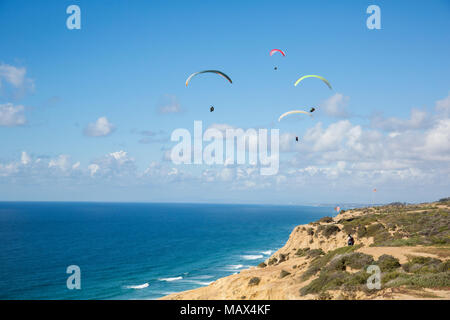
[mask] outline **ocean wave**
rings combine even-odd
[[[261,253],[264,255],[270,255],[275,251],[271,250],[266,250],[268,251],[262,251]]]
[[[149,283],[143,283],[145,284],[137,285],[133,285],[125,286],[125,288],[130,289],[143,289],[148,287],[149,285]]]
[[[198,276],[194,276],[190,279],[209,279],[214,277],[211,275],[200,275]]]
[[[241,258],[245,260],[253,260],[262,259],[263,257],[263,255],[242,255]]]
[[[244,267],[242,264],[237,264],[239,265],[228,265],[227,268],[228,269],[234,270],[241,269]]]
[[[192,283],[204,286],[206,286],[210,284],[215,281],[201,281],[189,279],[186,279],[182,281],[185,282]]]
[[[162,281],[170,282],[173,281],[181,280],[184,278],[181,276],[177,276],[179,277],[172,277],[164,278],[160,278],[157,280]]]

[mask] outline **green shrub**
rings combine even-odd
[[[265,268],[267,266],[266,263],[262,262],[259,264],[258,263],[258,267],[261,268]]]
[[[320,249],[315,249],[309,250],[306,254],[307,258],[315,258],[325,254],[323,250],[319,248]]]
[[[310,282],[308,285],[300,289],[300,295],[315,294],[325,292],[328,290],[339,290],[349,291],[362,290],[365,286],[368,279],[370,275],[362,271],[352,274],[342,271],[336,271],[328,272],[322,271],[319,276],[319,277]]]
[[[307,228],[306,233],[307,231],[307,234],[312,236],[313,234],[314,236],[314,230],[311,228]]]
[[[306,255],[306,253],[311,249],[309,248],[300,248],[300,250],[299,248],[295,254],[297,256],[301,257]]]
[[[322,235],[328,238],[332,235],[340,231],[341,231],[339,227],[335,225],[326,225],[322,231]]]
[[[250,279],[248,285],[249,283],[249,287],[250,286],[258,285],[259,284],[261,279],[258,277],[254,277]]]
[[[401,271],[397,270],[389,272],[385,273],[382,273],[382,275],[381,280],[383,285],[386,284],[387,284],[391,281],[400,277],[408,277],[408,275]]]
[[[317,222],[322,223],[328,223],[333,222],[333,218],[328,216],[320,218]]]
[[[429,257],[417,256],[413,256],[415,257],[410,258],[408,262],[402,265],[403,270],[410,273],[435,273],[439,272],[442,264],[442,261],[438,259]]]
[[[347,276],[347,272],[337,271],[338,272],[327,273],[319,275],[319,277],[310,282],[308,285],[300,289],[300,295],[313,294],[318,293],[322,291],[328,290],[337,289],[344,283]]]
[[[384,254],[379,257],[377,262],[376,263],[380,268],[382,272],[385,272],[397,269],[398,268],[401,266],[398,259],[390,255]]]
[[[353,269],[361,269],[369,265],[374,261],[372,256],[363,253],[357,252],[348,253],[337,255],[325,266],[324,270],[331,271],[346,270],[347,266]]]
[[[438,267],[438,271],[441,272],[449,272],[450,270],[450,260],[448,260],[446,261],[441,263]]]
[[[280,274],[280,278],[283,278],[291,274],[291,273],[284,270],[281,270]]]
[[[308,279],[322,269],[334,256],[351,252],[356,250],[362,246],[360,245],[357,245],[353,246],[347,246],[338,248],[334,250],[328,252],[324,255],[317,258],[310,263],[307,270],[305,271],[301,277],[302,280],[306,280]]]
[[[383,225],[379,223],[374,223],[376,224],[372,224],[367,227],[367,236],[372,237],[376,235],[383,230],[385,230],[384,226]]]
[[[385,284],[390,287],[409,286],[419,288],[445,288],[450,287],[450,273],[446,272],[439,272],[441,273],[423,274],[417,274],[401,276]]]

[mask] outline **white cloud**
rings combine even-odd
[[[72,169],[75,170],[79,168],[81,164],[79,161],[77,162],[74,164],[73,163]]]
[[[438,100],[435,107],[437,112],[442,114],[447,117],[450,116],[450,93],[447,97],[441,100]]]
[[[60,155],[55,159],[51,159],[49,162],[48,167],[51,168],[57,168],[63,171],[64,171],[68,170],[71,166],[70,165],[70,157],[67,155]]]
[[[409,119],[401,119],[396,117],[386,118],[381,116],[377,116],[373,117],[371,121],[372,127],[388,131],[399,131],[410,130],[423,129],[427,127],[431,124],[431,119],[428,113],[425,111],[417,109],[412,109],[411,114]]]
[[[28,90],[30,91],[34,90],[34,81],[26,77],[26,68],[22,67],[16,67],[8,64],[0,63],[0,89],[4,89],[6,84],[12,88],[14,93],[19,95],[24,93]]]
[[[95,123],[91,123],[85,128],[84,133],[86,136],[97,137],[106,136],[110,134],[115,130],[115,126],[109,122],[107,118],[105,117],[100,117]]]
[[[24,151],[21,154],[21,163],[24,165],[26,165],[30,163],[31,161],[31,157],[26,153],[28,152]]]
[[[442,119],[438,121],[436,125],[425,133],[425,144],[423,147],[423,152],[434,154],[441,154],[445,155],[450,156],[450,118]]]
[[[176,96],[175,95],[165,94],[160,100],[157,108],[158,112],[162,114],[173,113],[178,113],[182,112],[181,106]]]
[[[340,93],[336,93],[335,95],[331,96],[331,97],[320,104],[320,107],[324,109],[325,113],[329,116],[334,117],[347,117],[348,115],[347,108],[349,100],[349,97],[345,96],[344,95]]]
[[[18,126],[22,125],[26,123],[26,119],[24,113],[24,107],[21,105],[14,106],[12,103],[7,103],[5,104],[0,105],[0,126],[6,126],[10,127],[14,126]]]
[[[88,167],[89,172],[90,170],[90,175],[91,177],[95,175],[96,172],[100,169],[99,165],[95,164],[90,164]]]

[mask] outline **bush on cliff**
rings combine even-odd
[[[311,248],[302,248],[298,249],[295,255],[299,257],[301,257],[305,256],[310,249]]]
[[[315,258],[325,254],[323,250],[319,248],[320,249],[314,249],[310,250],[306,253],[306,257],[309,258]]]
[[[248,284],[250,285],[248,286],[254,286],[259,284],[261,279],[258,277],[254,277],[250,279]]]
[[[328,252],[326,254],[315,259],[309,264],[308,268],[303,274],[301,278],[303,281],[308,279],[322,269],[331,259],[337,255],[351,252],[361,247],[361,245],[356,245],[354,246],[347,246],[339,248],[336,249]]]
[[[328,272],[329,271],[337,271],[341,270],[342,271],[349,267],[353,269],[361,269],[373,263],[373,257],[369,255],[363,253],[357,252],[350,253],[342,254],[337,255],[325,266],[323,270]]]
[[[341,231],[339,227],[335,225],[320,225],[317,230],[320,233],[325,237],[328,238],[334,234],[335,234]]]
[[[398,259],[390,255],[384,254],[378,258],[378,259],[376,263],[380,268],[380,269],[382,272],[386,272],[394,270],[400,267],[401,266]]]
[[[291,273],[284,270],[281,270],[280,275],[280,276],[278,277],[283,278],[291,274]]]
[[[328,223],[333,222],[333,218],[328,216],[326,216],[321,218],[316,222],[323,223]]]
[[[258,267],[261,268],[265,268],[267,266],[266,263],[262,262],[259,264],[258,263]]]

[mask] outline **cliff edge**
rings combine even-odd
[[[397,203],[384,206],[355,209],[342,212],[335,217],[325,217],[305,225],[300,225],[294,228],[286,244],[260,265],[244,270],[237,274],[219,279],[207,286],[166,296],[161,299],[189,300],[193,299],[212,300],[232,299],[236,300],[261,299],[450,299],[450,200],[446,198],[437,202],[412,205]],[[381,289],[368,289],[367,281],[371,275],[366,269],[372,265],[378,266],[381,273]],[[347,234],[352,234],[355,240],[355,246],[346,246]]]

